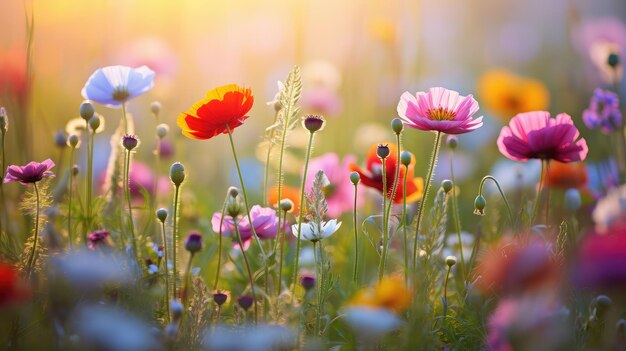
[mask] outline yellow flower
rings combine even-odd
[[[532,78],[522,77],[504,69],[492,69],[485,72],[479,79],[477,89],[481,101],[481,105],[486,107],[489,111],[497,117],[507,122],[514,116],[519,113],[540,110],[547,110],[549,103],[549,93],[547,87],[540,81]]]
[[[399,275],[385,278],[373,288],[368,288],[360,290],[350,301],[350,305],[383,308],[390,310],[396,313],[401,313],[410,305],[411,299],[411,293],[405,285],[403,279]]]

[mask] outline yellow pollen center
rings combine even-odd
[[[454,119],[456,115],[454,111],[452,111],[439,107],[440,108],[432,109],[428,110],[427,114],[430,119],[439,121],[446,120],[452,120]]]

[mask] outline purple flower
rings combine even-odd
[[[40,163],[33,161],[24,166],[20,166],[12,165],[7,168],[7,172],[3,182],[6,183],[17,181],[24,185],[37,182],[41,180],[45,177],[55,177],[54,173],[50,171],[55,165],[51,159],[48,159]]]
[[[313,87],[303,92],[301,100],[301,104],[307,111],[328,116],[336,116],[342,111],[342,101],[340,96],[334,91],[326,87],[319,86],[317,87]]]
[[[91,233],[87,236],[88,242],[88,248],[94,251],[96,247],[101,244],[104,243],[107,238],[110,234],[111,233],[107,230],[98,230],[96,231]]]
[[[202,236],[200,233],[196,232],[191,232],[188,236],[185,241],[185,249],[191,253],[195,253],[201,250],[202,248]]]
[[[142,66],[138,68],[134,68],[118,65],[100,68],[93,73],[88,80],[82,90],[81,94],[86,99],[94,101],[111,108],[118,108],[130,99],[145,93],[153,87],[154,72],[146,66]]]
[[[356,162],[355,156],[345,156],[342,162],[336,153],[327,153],[310,161],[307,177],[306,189],[311,189],[316,173],[321,169],[329,180],[329,185],[324,188],[325,193],[328,206],[328,216],[332,218],[336,218],[347,212],[352,211],[354,204],[354,187],[349,178],[351,171],[349,165]],[[358,186],[357,207],[360,207],[362,200],[363,187]]]
[[[278,225],[278,218],[274,209],[267,207],[263,207],[256,205],[250,209],[250,216],[252,220],[253,227],[259,239],[271,239],[276,237]],[[252,230],[247,215],[238,216],[238,227],[245,250],[249,246],[249,242],[252,238]],[[222,225],[222,235],[234,235],[235,228],[232,216],[225,215]],[[215,233],[220,233],[220,226],[221,212],[216,212],[212,218],[212,228]],[[284,223],[284,229],[288,229],[288,223]]]
[[[142,188],[152,195],[154,184],[157,181],[157,193],[161,194],[167,192],[171,187],[169,180],[164,177],[159,177],[157,178],[150,168],[145,164],[139,161],[133,161],[129,173],[131,197],[134,199],[143,199],[143,195],[141,191]]]
[[[581,52],[598,70],[603,80],[612,84],[615,79],[621,77],[623,70],[622,64],[615,67],[616,71],[608,65],[608,56],[612,53],[622,57],[626,54],[626,26],[623,21],[616,17],[607,17],[582,21],[580,26],[572,32],[572,38],[574,43]]]
[[[608,134],[618,129],[622,123],[622,116],[619,107],[619,99],[617,95],[610,91],[603,90],[598,88],[594,92],[590,101],[589,107],[583,112],[583,121],[587,127],[591,129],[600,128],[603,133]]]

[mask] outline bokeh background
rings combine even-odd
[[[256,1],[146,0],[38,0],[32,1],[0,0],[0,103],[8,108],[13,128],[8,143],[11,164],[59,156],[52,137],[77,115],[82,85],[96,68],[117,64],[136,66],[146,64],[157,72],[155,88],[128,105],[136,121],[138,134],[145,141],[136,158],[149,164],[155,121],[148,108],[153,100],[163,104],[159,120],[173,127],[168,139],[175,153],[165,163],[176,160],[185,163],[191,173],[190,183],[198,185],[196,195],[210,197],[207,207],[223,198],[213,185],[236,184],[226,137],[219,137],[206,141],[185,140],[174,123],[177,115],[203,96],[205,91],[221,84],[236,83],[252,87],[256,99],[249,121],[236,131],[236,142],[251,186],[259,197],[263,166],[259,159],[263,130],[273,121],[273,107],[266,105],[277,91],[277,80],[283,80],[294,63],[302,67],[304,83],[303,112],[320,112],[328,118],[327,128],[316,139],[315,155],[333,151],[341,155],[354,154],[360,162],[370,144],[394,139],[388,123],[396,114],[396,106],[402,91],[423,91],[434,85],[474,94],[487,121],[479,132],[461,136],[456,167],[460,183],[471,183],[473,189],[484,174],[494,171],[512,173],[495,147],[495,138],[505,119],[486,108],[477,84],[485,72],[496,67],[543,82],[549,94],[546,108],[555,113],[567,111],[582,128],[581,115],[594,88],[606,83],[581,43],[582,30],[595,21],[623,24],[626,17],[626,3],[622,0],[528,0],[421,1],[329,0]],[[406,131],[404,138],[406,147],[418,156],[417,175],[425,173],[433,136],[424,132]],[[298,131],[292,133],[287,182],[296,185],[305,140]],[[114,128],[109,128],[97,137],[96,173],[106,168],[108,140]],[[122,112],[97,106],[111,127],[119,120]],[[583,130],[591,145],[590,161],[602,158],[602,149],[593,147],[594,136]],[[445,149],[436,175],[441,180],[447,173]],[[531,165],[530,177],[538,177],[538,165]],[[461,193],[471,199],[473,190]]]

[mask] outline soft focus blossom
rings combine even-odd
[[[524,163],[516,162],[506,159],[499,159],[494,165],[491,170],[490,174],[496,178],[505,192],[515,190],[519,190],[523,188],[535,186],[540,179],[541,169],[541,162],[537,160]],[[485,186],[485,191],[489,193],[497,192],[497,188],[493,185],[487,182]]]
[[[229,84],[214,89],[207,92],[205,98],[197,102],[188,110],[178,115],[177,124],[182,130],[183,135],[193,139],[209,139],[220,134],[227,134],[229,129],[232,130],[243,124],[244,120],[249,117],[247,114],[252,107],[254,100],[251,89],[241,87],[235,84]]]
[[[110,234],[111,233],[107,230],[97,230],[87,235],[88,243],[88,248],[92,250],[93,250],[98,246],[103,245],[109,236]]]
[[[613,157],[605,160],[596,162],[586,162],[588,175],[588,186],[595,196],[599,197],[605,194],[610,190],[618,187],[620,183],[619,171],[617,162]]]
[[[478,259],[478,264],[475,275],[477,279],[477,287],[485,293],[518,293],[538,289],[557,282],[558,272],[552,254],[554,248],[552,244],[539,238],[533,238],[520,235],[515,238],[505,237],[493,245],[483,254]]]
[[[556,188],[566,189],[571,188],[582,188],[586,186],[588,178],[587,175],[587,168],[585,164],[581,162],[564,163],[556,161],[551,162],[547,173],[546,174],[545,185]]]
[[[147,66],[154,70],[158,75],[158,79],[165,77],[172,78],[177,71],[179,60],[176,52],[163,40],[157,37],[145,37],[132,42],[126,47],[122,49],[115,55],[116,61],[132,67],[143,66]]]
[[[378,145],[374,144],[370,148],[366,156],[365,170],[352,162],[349,166],[350,171],[355,171],[359,173],[363,185],[373,188],[381,192],[383,191],[382,163],[381,159],[377,156]],[[404,176],[408,177],[406,193],[407,203],[415,202],[422,198],[424,186],[424,180],[420,177],[413,177],[414,173],[415,157],[413,156],[409,165],[407,175],[404,168],[401,164],[395,196],[393,198],[393,203],[402,203],[403,199],[404,185]],[[388,193],[387,197],[390,199],[394,181],[396,176],[395,171],[398,163],[397,156],[397,145],[391,143],[387,143],[391,154],[385,159],[386,175],[386,182]]]
[[[604,81],[612,83],[623,74],[623,66],[619,65],[616,72],[608,64],[608,57],[612,52],[618,55],[622,58],[626,57],[626,26],[620,18],[614,17],[599,18],[583,20],[579,26],[574,29],[572,36],[575,45],[588,60],[595,65]]]
[[[0,261],[0,308],[9,306],[24,300],[30,297],[30,293],[25,283],[21,280],[15,267]]]
[[[137,68],[133,68],[126,66],[117,65],[104,67],[97,70],[92,74],[83,88],[81,94],[86,99],[91,100],[111,108],[117,108],[131,99],[147,92],[153,87],[154,72],[146,66],[142,66]]]
[[[363,343],[374,342],[378,339],[395,330],[401,326],[402,320],[393,312],[387,309],[364,306],[350,306],[344,311],[343,318],[358,336],[358,340]]]
[[[552,159],[563,162],[572,162],[584,160],[587,156],[588,148],[584,138],[577,139],[580,134],[569,115],[562,113],[553,118],[550,117],[550,113],[545,111],[535,111],[516,115],[510,122],[508,126],[503,127],[497,141],[498,148],[504,156],[515,161],[525,162],[531,159]]]
[[[335,218],[326,222],[322,222],[319,224],[314,222],[302,223],[301,226],[301,231],[300,235],[301,239],[308,240],[314,242],[324,239],[330,236],[336,232],[340,227],[342,223],[337,221]],[[291,230],[294,236],[298,237],[298,224],[291,225]]]
[[[597,231],[603,233],[607,232],[610,227],[626,218],[626,185],[623,185],[618,188],[615,188],[609,191],[607,195],[599,200],[598,201],[593,211],[592,216]]]
[[[136,200],[143,200],[143,195],[142,191],[146,191],[150,195],[154,196],[153,192],[154,188],[154,183],[157,182],[156,192],[160,194],[166,193],[170,190],[171,186],[169,181],[166,176],[157,177],[149,166],[142,162],[135,160],[131,164],[129,175],[129,186],[131,197]]]
[[[4,49],[0,55],[0,95],[4,98],[8,98],[22,106],[23,106],[27,99],[30,87],[30,83],[27,74],[27,61],[25,56],[26,48],[21,48]]]
[[[403,278],[399,276],[393,276],[385,278],[373,287],[360,290],[350,301],[350,305],[357,306],[365,306],[373,308],[383,308],[396,313],[401,313],[409,307],[412,299],[412,295],[410,291],[405,285]]]
[[[336,218],[347,212],[352,211],[354,206],[354,186],[350,181],[349,177],[350,173],[349,165],[355,162],[354,156],[345,156],[342,162],[336,153],[328,153],[310,160],[308,168],[306,190],[310,190],[313,184],[316,174],[319,170],[323,171],[329,181],[328,185],[324,187],[324,191],[328,206],[328,216],[332,218]],[[362,205],[362,187],[357,187],[358,191],[357,201],[357,206]]]
[[[477,89],[482,102],[487,109],[497,117],[505,121],[520,113],[547,109],[549,104],[549,93],[547,87],[540,81],[532,78],[522,77],[504,69],[491,69],[482,74],[478,82]]]
[[[459,240],[458,236],[454,233],[449,233],[445,241],[445,246],[442,251],[442,257],[455,256],[460,259],[461,257],[459,249]],[[465,231],[461,231],[461,248],[463,253],[463,257],[466,263],[470,261],[475,241],[474,236],[470,233]]]
[[[222,325],[218,325],[213,328],[208,328],[201,343],[206,351],[224,351],[228,350],[247,351],[258,351],[291,350],[297,347],[298,341],[296,332],[284,326],[276,324],[261,324],[256,326],[247,326],[243,328],[234,328],[230,326]]]
[[[432,88],[427,92],[418,92],[414,97],[411,93],[406,92],[402,95],[397,108],[398,115],[406,126],[417,129],[427,131],[435,131],[450,134],[461,134],[469,132],[482,126],[482,116],[475,119],[472,116],[478,111],[479,107],[477,102],[471,95],[465,96],[461,96],[458,92],[439,87]]]
[[[26,185],[40,181],[46,177],[55,177],[54,173],[50,171],[55,165],[51,159],[47,159],[41,163],[33,161],[24,166],[11,165],[7,169],[5,177],[3,182],[6,183],[17,181],[24,185]]]
[[[300,189],[297,187],[281,184],[281,200],[286,199],[291,200],[294,204],[291,211],[294,213],[299,213],[300,203]],[[277,207],[279,202],[278,195],[278,186],[274,184],[268,191],[268,201],[271,206]]]
[[[583,111],[583,121],[588,128],[592,129],[599,128],[603,133],[608,134],[619,129],[622,124],[622,115],[619,106],[619,100],[618,95],[610,91],[599,89],[595,89],[588,108]]]
[[[71,286],[73,291],[80,292],[80,294],[86,294],[91,292],[100,293],[102,289],[108,286],[125,286],[131,284],[137,277],[133,276],[128,267],[133,264],[128,256],[117,253],[113,251],[109,252],[85,250],[71,252],[67,254],[54,256],[50,258],[48,276],[51,280],[62,281],[61,288],[67,291],[67,285]]]
[[[574,280],[577,286],[591,289],[596,292],[599,289],[622,288],[626,287],[626,255],[626,223],[624,216],[620,220],[609,226],[604,233],[592,232],[588,233],[583,240],[579,250],[577,262],[574,271]]]
[[[304,110],[309,113],[320,114],[326,116],[334,117],[341,113],[343,105],[342,100],[338,93],[330,89],[323,87],[312,87],[314,88],[304,90],[300,102]]]
[[[75,134],[76,135],[81,136],[84,131],[85,131],[86,127],[86,123],[84,119],[80,116],[70,120],[66,123],[65,130],[69,135]],[[94,114],[99,118],[100,122],[99,126],[95,131],[96,134],[101,133],[105,128],[105,120],[103,116],[97,113]],[[89,133],[92,133],[91,129]]]
[[[254,205],[250,210],[250,215],[255,233],[261,240],[266,239],[271,239],[276,238],[278,226],[278,218],[274,209],[267,207],[262,207],[258,205]],[[247,215],[241,215],[238,219],[238,227],[245,250],[253,236],[249,220]],[[222,235],[231,236],[237,235],[235,234],[234,220],[231,216],[225,215],[222,224]],[[220,233],[220,226],[221,212],[215,212],[211,221],[213,232]],[[284,228],[288,227],[287,223]]]

